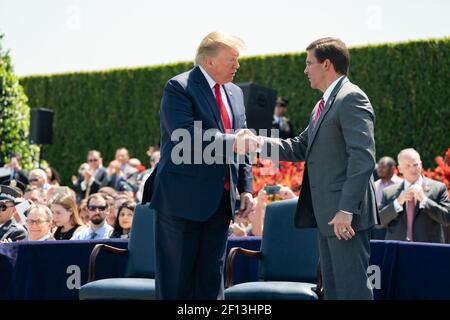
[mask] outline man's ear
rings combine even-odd
[[[329,69],[332,68],[334,69],[334,67],[330,60],[329,59],[325,59],[323,62],[323,68],[327,71],[331,70]]]
[[[212,58],[207,56],[206,55],[203,61],[203,67],[206,69],[212,67],[214,64],[214,62]]]

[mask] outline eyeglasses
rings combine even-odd
[[[109,207],[105,206],[91,205],[90,205],[87,207],[89,211],[96,211],[98,209],[100,211],[104,211]]]
[[[36,182],[40,180],[36,178],[35,178],[31,179],[29,179],[29,182]]]
[[[306,68],[310,68],[311,66],[311,65],[315,64],[319,64],[323,62],[316,61],[312,62],[310,61],[306,61]]]
[[[88,162],[97,162],[100,160],[98,159],[88,159]]]
[[[46,222],[50,222],[49,221],[40,219],[35,220],[31,219],[27,219],[26,222],[26,224],[31,226],[34,225],[40,225]]]
[[[0,212],[4,212],[5,211],[9,208],[13,207],[15,205],[7,206],[6,203],[0,203]]]

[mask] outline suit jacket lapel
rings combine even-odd
[[[313,126],[312,120],[310,123],[311,131],[312,135],[309,136],[308,147],[306,153],[306,158],[307,158],[311,147],[314,140],[318,131],[320,130],[320,126],[324,118],[330,109],[334,102],[337,94],[343,85],[344,83],[348,81],[347,77],[344,76],[336,85],[331,94],[328,100],[325,105],[323,110],[319,118],[315,128],[311,127]],[[317,110],[316,109],[311,120],[314,118],[314,115]],[[317,109],[317,104],[316,107]]]
[[[201,71],[199,67],[196,67],[192,70],[195,76],[194,78],[199,87],[200,90],[208,102],[209,107],[215,119],[219,129],[223,132],[225,131],[222,121],[219,109],[215,98],[210,87],[209,86],[208,82]]]

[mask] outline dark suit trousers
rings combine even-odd
[[[220,205],[214,214],[206,222],[199,222],[176,217],[168,213],[157,212],[155,218],[156,268],[155,272],[156,284],[156,299],[202,299],[215,300],[224,298],[224,292],[223,272],[229,223],[232,217],[229,192],[224,192]]]
[[[370,230],[357,231],[356,234],[351,240],[338,240],[335,236],[331,237],[320,236],[319,242],[321,270],[322,274],[325,299],[330,300],[373,300],[373,291],[367,287],[367,269],[369,264],[370,252]]]

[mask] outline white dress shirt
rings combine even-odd
[[[221,98],[225,106],[230,120],[231,128],[233,128],[233,114],[230,105],[229,105],[227,96],[223,87],[223,85],[220,85]],[[214,87],[216,83],[206,71],[202,66],[198,66],[205,77],[211,89],[214,96],[215,98],[215,91]]]
[[[413,185],[417,185],[421,187],[422,188],[423,183],[423,179],[421,175],[413,184],[405,179],[404,182],[404,189],[402,190],[406,191]],[[395,199],[393,203],[394,205],[395,210],[397,213],[403,211],[403,206],[399,204],[398,199]],[[419,208],[422,209],[425,207],[426,202],[428,199],[429,198],[425,196],[425,198],[419,204]]]

